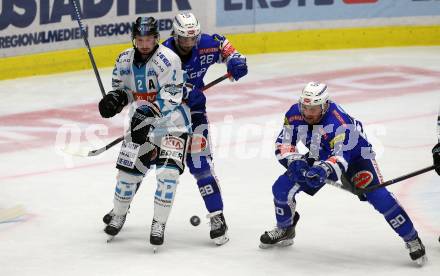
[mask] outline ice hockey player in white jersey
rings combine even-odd
[[[188,107],[182,103],[183,91],[183,73],[179,57],[169,49],[159,44],[159,33],[156,19],[152,17],[138,17],[136,21],[132,26],[132,37],[133,47],[122,52],[117,59],[113,72],[112,83],[113,90],[108,93],[99,103],[99,110],[102,117],[107,118],[114,116],[122,110],[124,106],[130,104],[130,112],[131,116],[130,129],[122,145],[117,161],[116,167],[118,171],[114,199],[113,216],[104,230],[111,238],[118,234],[124,224],[131,201],[137,188],[150,168],[153,159],[156,166],[157,189],[154,198],[154,214],[151,227],[150,238],[150,243],[155,246],[163,245],[165,227],[173,202],[180,174],[184,171],[184,160],[187,148],[188,135],[191,131],[190,117]]]

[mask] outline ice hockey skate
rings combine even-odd
[[[409,248],[410,254],[409,252],[410,257],[413,261],[417,263],[417,265],[422,266],[427,262],[427,258],[425,252],[425,248],[422,242],[419,237],[418,237],[410,241],[406,242],[406,246],[408,250]]]
[[[123,226],[125,222],[126,218],[126,214],[124,215],[118,215],[114,214],[109,223],[104,230],[106,234],[107,232],[108,237],[107,242],[108,242],[112,241],[115,236],[119,233]]]
[[[229,241],[229,237],[227,236],[227,232],[228,228],[226,224],[224,216],[222,211],[221,210],[208,214],[207,216],[210,220],[211,229],[210,232],[210,237],[214,242],[216,245],[220,246],[228,242]]]
[[[278,246],[283,247],[293,245],[294,241],[293,240],[296,234],[295,232],[295,228],[300,216],[299,217],[299,213],[295,212],[295,213],[292,225],[286,228],[281,228],[275,227],[273,230],[267,231],[260,237],[260,243],[259,247],[263,249],[269,248],[274,246]]]
[[[153,247],[153,252],[155,253],[157,252],[159,247],[163,245],[164,239],[165,224],[157,221],[154,219],[153,219],[151,227],[150,238],[150,243]]]

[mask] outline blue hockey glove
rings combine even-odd
[[[191,109],[195,107],[205,106],[206,104],[206,98],[204,94],[201,90],[194,88],[194,89],[190,91],[187,95],[187,104]]]
[[[439,166],[440,164],[440,143],[437,144],[437,145],[433,147],[432,151],[433,157],[433,162],[435,166]],[[435,171],[436,171],[439,176],[440,174],[440,168],[436,168]]]
[[[319,165],[315,165],[311,167],[305,176],[305,181],[307,185],[311,188],[315,189],[320,187],[324,185],[326,180],[328,176],[328,172],[327,168],[320,164]]]
[[[235,80],[239,80],[243,76],[247,75],[248,71],[247,65],[246,63],[246,59],[242,57],[233,57],[228,61],[227,66],[227,70],[232,76]]]
[[[287,172],[289,179],[295,183],[303,183],[307,180],[305,180],[305,175],[308,170],[309,170],[309,166],[305,159],[297,159],[292,162],[289,166],[287,170]]]

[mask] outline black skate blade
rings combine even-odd
[[[279,242],[274,244],[270,244],[260,243],[259,247],[262,249],[266,249],[274,247],[283,247],[292,246],[294,242],[293,239],[286,239],[288,240],[283,240]]]

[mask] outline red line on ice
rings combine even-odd
[[[296,101],[301,88],[307,81],[316,80],[327,82],[331,90],[332,98],[342,104],[355,102],[374,101],[385,98],[436,91],[440,89],[440,72],[424,69],[409,67],[395,67],[379,66],[375,67],[356,68],[302,75],[292,75],[278,78],[264,79],[255,82],[230,84],[214,87],[207,91],[209,120],[213,122],[220,121],[227,115],[231,115],[237,119],[279,113],[283,113]],[[62,120],[88,126],[95,124],[102,124],[108,127],[108,135],[100,138],[111,138],[119,136],[123,133],[122,126],[111,125],[108,120],[100,118],[96,103],[92,103],[53,109],[0,116],[0,154],[10,152],[49,146],[54,144],[57,131],[62,125]],[[83,132],[81,141],[85,141]],[[52,121],[59,118],[57,122]]]

